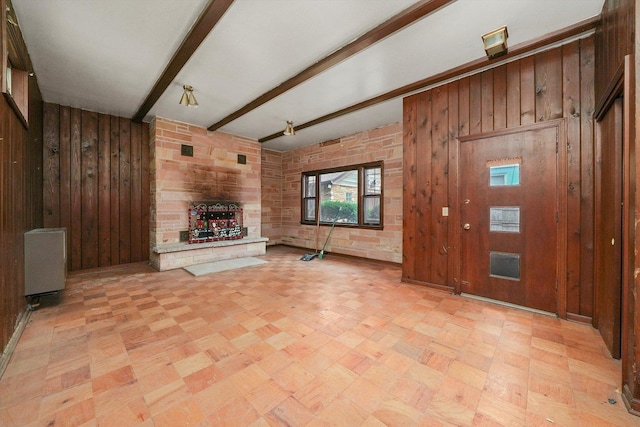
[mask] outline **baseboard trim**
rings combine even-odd
[[[142,261],[131,263],[120,264],[109,266],[98,267],[79,270],[73,270],[67,272],[67,277],[71,277],[87,275],[91,275],[97,273],[105,273],[126,271],[126,270],[144,267],[148,267],[151,269],[149,265],[149,260],[145,261]]]
[[[567,313],[567,320],[585,324],[592,325],[592,317],[588,316],[581,315],[573,313]]]
[[[449,286],[431,283],[403,277],[401,281],[405,283],[413,284],[417,285],[436,290],[443,291],[449,293],[454,293],[454,288]]]
[[[625,405],[629,413],[636,416],[640,416],[640,399],[635,398],[632,393],[627,384],[626,383],[623,387],[622,397]]]
[[[401,267],[401,263],[394,262],[362,257],[351,255],[343,254],[335,252],[325,251],[324,256],[330,255],[332,257],[339,257],[345,259],[382,265],[397,267]],[[279,246],[286,247],[303,251],[307,253],[315,253],[314,249],[308,248],[288,244],[279,243],[279,244],[266,246],[267,248],[271,248]]]
[[[530,312],[551,317],[558,317],[557,314],[537,309],[519,305],[501,301],[475,295],[465,293],[461,293],[461,296],[471,299],[477,300],[498,305]]]
[[[31,310],[26,309],[19,315],[17,323],[13,333],[7,344],[0,357],[0,379],[2,378],[19,340],[29,320],[31,314]]]

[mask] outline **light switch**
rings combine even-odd
[[[442,216],[444,217],[448,217],[449,213],[448,211],[448,207],[442,207]]]

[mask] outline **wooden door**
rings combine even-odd
[[[460,231],[461,255],[461,291],[467,293],[551,312],[557,312],[558,188],[557,156],[558,126],[546,127],[537,127],[460,142],[459,183]]]
[[[597,164],[596,171],[595,288],[595,301],[594,326],[598,328],[613,358],[621,358],[621,303],[622,287],[621,283],[622,267],[622,135],[623,126],[622,98],[618,98],[599,123],[596,139]]]

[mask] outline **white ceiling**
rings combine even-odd
[[[13,4],[45,101],[131,118],[139,109],[167,64],[209,1],[200,0],[13,0]],[[413,4],[416,0],[236,0],[145,117],[146,122],[156,115],[208,127]],[[510,46],[526,42],[599,14],[605,0],[457,0],[222,127],[221,131],[257,139],[282,130],[287,119],[301,124],[484,56],[481,35],[503,25],[508,25]],[[292,137],[282,137],[263,143],[264,147],[283,151],[402,121],[402,101],[401,97],[302,130]],[[178,105],[183,83],[192,85],[200,106],[196,110]]]

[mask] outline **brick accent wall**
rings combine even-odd
[[[344,166],[382,160],[384,161],[384,230],[356,229],[336,227],[327,246],[327,251],[349,255],[398,263],[402,263],[402,181],[403,143],[402,124],[394,124],[388,126],[343,137],[334,141],[308,146],[282,153],[282,206],[281,210],[282,230],[279,242],[285,244],[312,249],[316,249],[316,238],[320,249],[327,236],[330,228],[322,225],[318,233],[316,226],[300,225],[301,173],[305,171]]]
[[[283,153],[274,150],[262,149],[262,159],[262,210],[261,214],[262,236],[269,238],[269,244],[278,244],[282,242],[282,199],[283,174],[282,167]]]
[[[151,219],[150,223],[152,256],[154,247],[179,243],[179,232],[188,229],[188,204],[193,201],[227,201],[239,203],[243,208],[243,224],[248,230],[248,237],[260,237],[261,229],[261,148],[257,141],[219,132],[209,132],[204,128],[162,118],[155,118],[150,126]],[[181,147],[184,144],[193,146],[193,157],[181,156]],[[238,154],[246,156],[246,164],[238,164]]]

